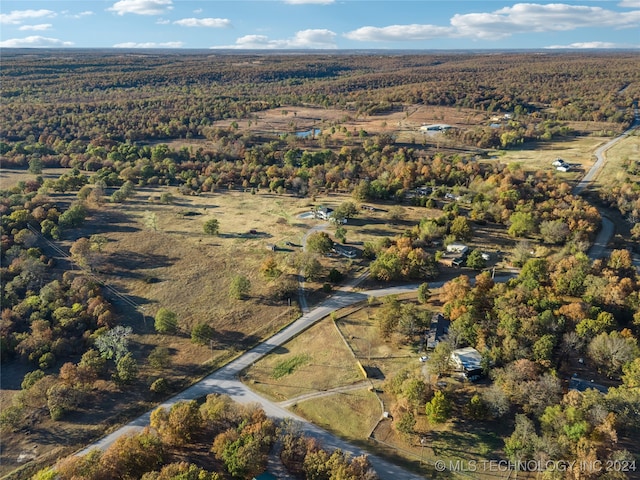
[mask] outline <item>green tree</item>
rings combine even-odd
[[[481,420],[484,419],[488,416],[488,408],[482,399],[478,394],[474,394],[471,398],[469,402],[466,407],[467,413],[471,419]]]
[[[42,173],[43,169],[43,163],[41,158],[39,157],[32,157],[28,162],[28,169],[29,173],[35,174],[38,175]]]
[[[156,346],[150,353],[148,357],[148,361],[150,365],[154,368],[159,369],[168,367],[170,364],[170,353],[168,348],[163,346]]]
[[[40,379],[44,378],[45,374],[42,370],[35,370],[28,373],[24,375],[21,385],[22,390],[27,390],[36,383]]]
[[[548,263],[546,259],[542,258],[530,258],[523,266],[518,277],[522,284],[526,287],[532,290],[546,284],[548,281]]]
[[[551,334],[546,334],[539,338],[534,344],[532,349],[534,358],[538,363],[547,368],[551,366],[551,361],[554,347],[555,347],[556,336]]]
[[[397,205],[393,205],[389,210],[387,215],[390,221],[395,224],[405,219],[406,213],[404,207]]]
[[[471,227],[466,217],[457,216],[453,221],[450,227],[450,233],[455,236],[457,240],[467,241],[471,239],[472,233]]]
[[[310,252],[324,254],[328,253],[332,250],[333,246],[333,241],[326,232],[314,232],[307,238],[306,247]]]
[[[423,404],[426,402],[428,391],[427,385],[425,383],[421,378],[410,378],[402,383],[402,396],[407,399],[412,408],[416,410]]]
[[[401,305],[396,296],[395,295],[391,295],[382,299],[383,304],[376,314],[376,318],[381,337],[385,339],[389,338],[395,331],[400,321],[401,313]]]
[[[442,391],[439,390],[435,392],[433,398],[425,405],[425,412],[430,422],[435,423],[442,423],[449,418],[451,409],[451,402]]]
[[[248,278],[242,275],[236,275],[232,278],[229,290],[229,294],[231,298],[241,300],[247,298],[251,288],[251,284]]]
[[[343,219],[350,219],[358,214],[358,210],[354,202],[348,201],[341,204],[334,210],[333,215],[333,219],[338,223],[342,223]]]
[[[138,371],[138,366],[137,362],[131,353],[127,353],[121,358],[117,361],[116,366],[116,373],[115,378],[118,382],[123,383],[130,383],[134,381],[137,377]]]
[[[158,311],[155,316],[154,323],[155,330],[159,333],[166,334],[172,334],[176,332],[178,328],[178,321],[176,313],[169,310],[163,307],[161,307]]]
[[[346,243],[346,237],[347,233],[346,229],[342,226],[338,226],[336,229],[335,236],[341,243]]]
[[[209,324],[205,323],[198,323],[192,328],[191,335],[191,342],[202,345],[208,345],[211,340],[213,339],[215,331]]]
[[[390,251],[386,251],[379,254],[375,260],[370,265],[370,271],[372,276],[378,280],[389,281],[400,278],[402,273],[402,260],[396,252]]]
[[[453,350],[450,343],[441,341],[436,346],[430,355],[427,364],[430,373],[439,376],[450,371],[451,369],[451,355]]]
[[[143,216],[143,220],[146,227],[151,230],[156,231],[158,230],[158,217],[156,213],[154,212],[149,211],[145,211]]]
[[[396,423],[397,430],[406,436],[413,434],[416,423],[416,419],[412,412],[407,411],[402,413]]]
[[[609,312],[603,311],[598,313],[596,319],[586,318],[580,321],[576,326],[575,332],[581,337],[590,339],[595,337],[601,333],[611,329],[615,326],[615,317]]]
[[[219,231],[219,222],[216,218],[211,218],[204,223],[203,228],[204,233],[208,235],[218,235]]]
[[[297,258],[297,263],[302,272],[305,279],[313,280],[317,280],[321,276],[322,270],[322,266],[318,259],[314,255],[306,253]]]
[[[418,301],[422,304],[426,304],[429,300],[431,297],[432,293],[429,287],[429,284],[425,282],[421,284],[418,288],[417,295]]]
[[[623,373],[622,380],[625,387],[629,389],[637,389],[640,393],[640,357],[639,357],[630,362],[624,365],[622,369]]]
[[[475,270],[483,270],[486,266],[486,260],[483,258],[482,253],[479,249],[474,249],[467,258],[466,262],[466,266]]]
[[[528,212],[517,211],[512,213],[509,219],[510,226],[508,232],[511,236],[518,237],[524,237],[529,235],[534,232],[536,225],[534,217],[532,213]]]
[[[168,192],[163,192],[160,196],[160,202],[163,204],[172,204],[174,200],[174,198],[172,194]]]

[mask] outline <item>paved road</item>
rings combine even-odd
[[[211,393],[225,394],[241,404],[254,403],[260,404],[268,416],[275,418],[292,418],[300,422],[301,430],[307,434],[318,438],[325,447],[330,449],[339,448],[354,455],[360,455],[366,452],[349,444],[328,432],[304,420],[252,391],[238,379],[238,374],[277,347],[283,344],[327,316],[333,311],[367,299],[370,295],[376,297],[416,290],[419,284],[410,285],[360,292],[339,290],[319,306],[305,314],[293,323],[273,336],[186,390],[166,401],[161,406],[168,408],[180,401],[196,399]],[[77,454],[83,455],[95,448],[106,449],[121,436],[139,431],[150,424],[150,411],[81,451]],[[414,475],[395,465],[379,457],[369,455],[369,459],[382,480],[413,479],[417,480],[424,477]],[[439,288],[443,282],[431,284],[433,288]]]
[[[619,136],[611,140],[598,148],[594,153],[596,157],[596,161],[591,168],[583,178],[576,186],[573,191],[575,195],[579,194],[594,180],[606,161],[605,152],[617,143],[628,136],[631,132],[637,128],[637,121],[635,121],[633,125]]]
[[[614,145],[626,137],[640,125],[640,113],[636,102],[634,113],[635,116],[633,124],[624,132],[619,136],[611,140],[598,148],[594,153],[596,157],[596,162],[573,190],[574,195],[579,195],[597,176],[606,162],[606,158],[605,153]],[[606,248],[615,231],[614,223],[601,212],[602,227],[588,253],[589,257],[593,260],[604,257],[606,253]]]

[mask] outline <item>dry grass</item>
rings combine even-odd
[[[331,320],[327,319],[322,321],[291,341],[278,348],[272,353],[258,362],[246,372],[244,379],[255,390],[269,398],[280,401],[292,398],[307,393],[326,390],[355,383],[363,378],[358,369],[355,359],[340,337]],[[298,366],[290,374],[275,379],[274,374],[282,363],[301,356],[306,355],[306,362]]]
[[[594,152],[599,146],[607,142],[611,138],[603,137],[586,136],[540,143],[536,142],[528,143],[524,148],[501,151],[491,153],[505,164],[520,163],[525,170],[530,171],[546,170],[555,172],[558,177],[571,182],[582,177],[595,161]],[[570,164],[576,165],[575,169],[565,173],[557,171],[551,164],[556,158],[561,158]]]
[[[399,345],[395,342],[383,340],[380,335],[375,316],[376,307],[370,307],[366,306],[360,310],[340,319],[336,323],[347,340],[357,357],[361,359],[363,363],[377,366],[380,360],[386,359],[392,356],[397,357],[404,357],[412,355],[411,348],[403,345]],[[385,377],[389,372],[385,371]]]
[[[640,178],[631,176],[625,169],[624,164],[627,160],[636,161],[640,161],[640,135],[636,129],[636,133],[618,142],[605,153],[606,161],[603,167],[594,182],[597,188],[601,188],[605,189],[614,184],[622,184],[628,177],[640,183]]]
[[[349,440],[365,440],[382,414],[380,403],[375,394],[367,389],[363,389],[334,394],[301,402],[291,407],[292,411],[315,424]]]
[[[14,169],[0,168],[0,189],[9,189],[17,185],[19,182],[33,180],[38,176],[29,172],[25,169]],[[44,179],[56,179],[65,173],[69,173],[70,169],[68,168],[45,168],[40,176]]]

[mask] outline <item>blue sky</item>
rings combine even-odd
[[[123,48],[231,49],[453,49],[640,48],[640,0],[531,2],[445,0],[372,0],[230,0],[89,0],[55,1],[3,0],[0,6],[0,47]]]

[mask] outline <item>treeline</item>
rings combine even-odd
[[[349,109],[362,114],[374,114],[397,106],[417,104],[464,107],[483,111],[535,113],[545,120],[576,121],[600,121],[629,124],[633,119],[632,102],[640,96],[638,86],[637,56],[625,53],[590,55],[571,54],[437,55],[308,55],[300,56],[216,55],[135,55],[78,53],[70,55],[63,56],[10,54],[5,56],[1,77],[3,84],[0,128],[6,141],[52,145],[59,139],[88,141],[104,138],[122,141],[199,137],[219,119],[248,117],[252,112],[285,105],[310,105]]]
[[[104,452],[96,449],[83,456],[71,456],[37,473],[32,480],[60,479],[111,480],[138,478],[145,480],[172,480],[185,479],[214,480],[229,478],[250,479],[267,470],[268,455],[272,455],[280,460],[290,474],[306,479],[337,478],[348,480],[376,480],[378,477],[365,456],[352,457],[339,450],[327,451],[314,439],[300,433],[295,424],[287,422],[277,425],[258,405],[242,406],[233,402],[229,397],[211,394],[200,404],[195,401],[185,401],[174,404],[170,409],[159,408],[151,414],[151,426],[140,433],[121,437]],[[199,463],[191,463],[181,460],[198,451]]]

